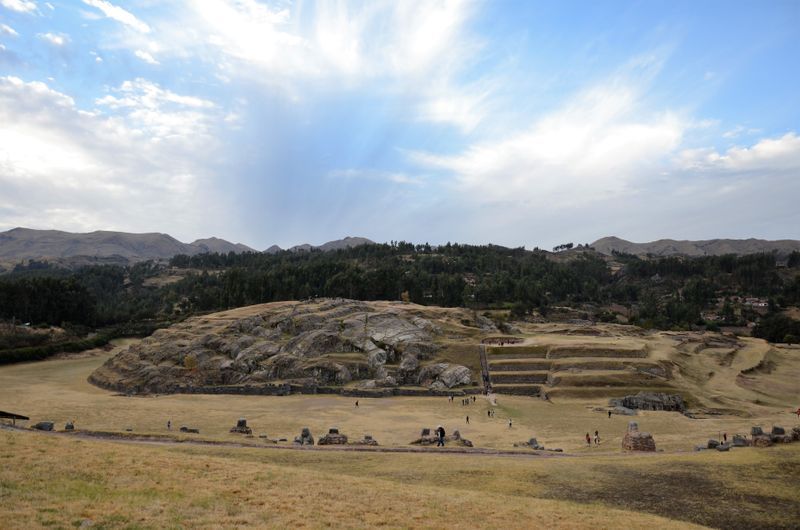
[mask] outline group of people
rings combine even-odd
[[[590,446],[592,445],[592,440],[593,440],[595,445],[599,445],[600,443],[599,431],[595,430],[593,439],[587,431],[585,438],[587,445]]]
[[[461,400],[461,404],[462,406],[466,406],[472,403],[475,403],[477,399],[474,395],[470,397],[462,398]],[[454,401],[454,396],[450,395],[447,400],[451,403],[455,402]]]

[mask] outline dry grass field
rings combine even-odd
[[[722,338],[676,333],[641,333],[614,325],[587,330],[556,324],[526,326],[522,351],[557,348],[550,369],[563,383],[552,388],[551,401],[525,396],[498,395],[496,405],[483,395],[467,407],[443,397],[358,398],[329,395],[255,396],[223,395],[161,395],[126,397],[89,385],[87,376],[115,352],[94,351],[59,359],[0,367],[0,409],[30,416],[32,421],[53,420],[60,431],[66,421],[74,421],[78,430],[157,437],[158,442],[89,439],[81,436],[0,430],[0,528],[77,527],[90,521],[95,528],[341,527],[632,528],[688,527],[691,523],[720,528],[796,528],[800,515],[800,444],[726,452],[693,452],[693,447],[722,434],[749,433],[751,425],[791,427],[799,423],[792,412],[800,398],[800,352],[749,338],[728,345]],[[371,433],[383,447],[406,448],[422,428],[439,424],[451,432],[457,429],[478,448],[493,450],[495,454],[438,454],[434,447],[421,453],[346,452],[326,450],[280,450],[290,442],[268,443],[257,435],[291,440],[306,426],[318,437],[334,426],[354,440]],[[635,417],[606,415],[609,395],[634,389],[624,378],[649,365],[666,366],[672,373],[666,386],[685,395],[705,419],[692,419],[676,412],[641,412]],[[659,453],[630,455],[621,452],[621,440],[630,419],[654,436]],[[533,436],[548,448],[562,448],[565,453],[522,456],[502,453]],[[454,341],[445,353],[465,360],[476,351],[469,337]],[[256,434],[250,439],[227,431],[243,416]],[[534,362],[516,359],[512,349],[499,351],[498,367]],[[599,429],[602,444],[587,447],[584,435]],[[243,446],[188,445],[173,441],[232,442]],[[646,351],[646,358],[613,357],[615,351]],[[176,433],[181,424],[200,429],[200,435]],[[583,355],[590,347],[600,356]],[[565,350],[577,355],[559,357]]]

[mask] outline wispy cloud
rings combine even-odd
[[[0,4],[4,7],[13,11],[24,13],[35,13],[37,10],[37,6],[35,2],[31,0],[0,0]]]
[[[9,35],[15,37],[19,35],[18,32],[11,27],[5,24],[0,23],[0,34]]]
[[[134,55],[145,62],[152,65],[157,65],[161,63],[157,60],[148,52],[141,50],[135,50]]]
[[[134,15],[128,11],[105,0],[82,0],[85,4],[98,9],[107,17],[127,26],[141,33],[149,33],[151,30],[148,25],[140,20]]]
[[[364,169],[351,169],[345,169],[335,170],[328,173],[328,177],[342,179],[359,179],[389,182],[397,184],[410,185],[420,185],[424,183],[425,179],[418,175],[411,175],[407,173]]]
[[[55,46],[61,47],[68,43],[70,39],[68,35],[61,33],[54,33],[48,32],[46,33],[41,33],[37,34],[37,37]]]

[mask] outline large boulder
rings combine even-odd
[[[770,436],[765,434],[759,434],[761,435],[756,435],[752,437],[752,445],[755,447],[769,447],[773,445],[773,442]]]
[[[356,445],[360,445],[377,446],[379,445],[377,441],[369,434],[364,434],[364,437],[360,440],[353,443]]]
[[[30,428],[43,431],[53,431],[54,429],[54,422],[50,421],[42,421],[35,424]]]
[[[732,439],[733,445],[735,447],[747,447],[749,444],[748,440],[744,436],[737,434],[735,434]]]
[[[682,396],[676,394],[656,393],[640,392],[635,395],[629,395],[622,398],[610,399],[610,405],[615,406],[621,406],[630,409],[656,411],[673,411],[684,412],[686,409]]]

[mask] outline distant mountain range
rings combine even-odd
[[[102,262],[132,262],[156,259],[168,259],[179,254],[193,255],[205,253],[229,253],[258,252],[248,246],[214,237],[197,240],[191,243],[182,243],[168,234],[156,233],[138,234],[108,231],[98,231],[87,233],[73,233],[55,230],[39,230],[24,228],[17,228],[4,232],[0,232],[0,260],[7,263],[33,259],[45,259],[61,262],[79,263]],[[372,243],[369,239],[357,237],[347,237],[341,240],[331,241],[319,246],[299,245],[288,249],[292,251],[299,251],[317,249],[326,251]],[[279,252],[283,249],[274,245],[264,252],[268,253]]]
[[[695,241],[681,241],[669,239],[664,239],[646,243],[635,243],[611,236],[599,239],[590,245],[594,250],[603,254],[611,255],[613,251],[637,255],[644,255],[665,256],[680,255],[696,257],[701,256],[734,254],[741,255],[775,251],[782,256],[795,251],[800,251],[800,240],[782,240],[772,241],[757,239],[718,239]]]
[[[330,251],[354,247],[366,244],[375,244],[372,240],[360,237],[351,237],[349,236],[342,239],[330,241],[318,246],[307,244],[296,245],[287,249],[290,251],[309,251],[313,250]],[[263,252],[268,253],[274,253],[282,251],[282,250],[278,245],[274,245]]]

